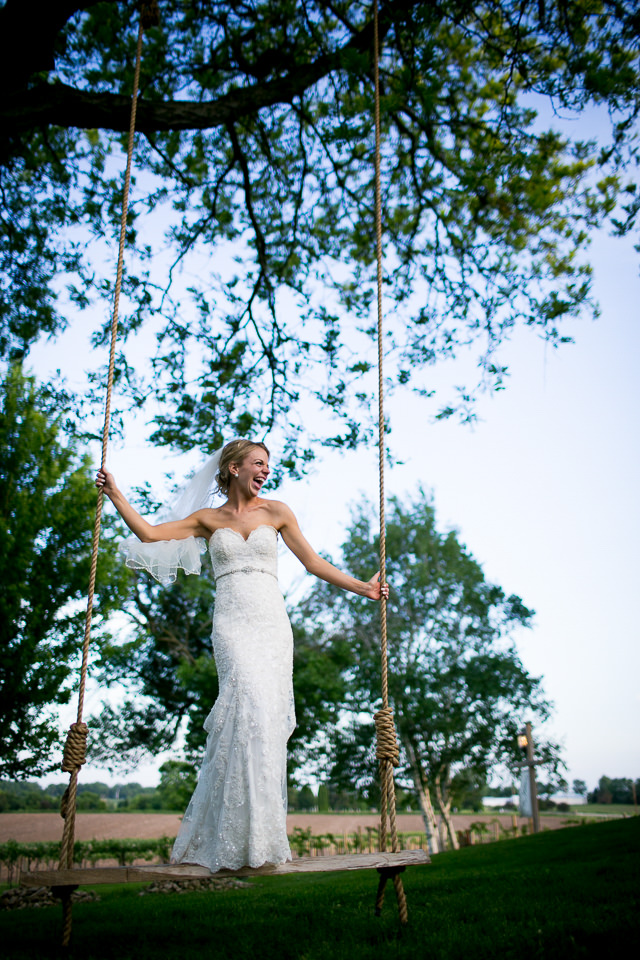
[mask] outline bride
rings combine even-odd
[[[212,871],[283,862],[291,857],[286,830],[286,745],[295,725],[292,679],[293,645],[292,632],[277,581],[277,542],[278,534],[310,573],[343,589],[376,600],[388,595],[388,587],[380,584],[377,572],[367,583],[350,576],[320,557],[304,538],[293,513],[284,503],[259,496],[269,475],[269,451],[263,443],[238,438],[216,452],[190,482],[162,523],[151,523],[141,517],[120,492],[111,473],[99,470],[96,480],[136,537],[126,539],[124,549],[128,565],[147,570],[162,582],[172,582],[179,567],[189,573],[200,573],[199,553],[208,540],[216,585],[212,641],[219,681],[219,695],[205,723],[208,739],[198,783],[183,819],[173,851],[172,861],[202,864]],[[216,489],[228,498],[219,508],[208,505]]]

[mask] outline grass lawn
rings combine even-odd
[[[403,875],[409,903],[409,927],[399,928],[393,886],[389,884],[382,918],[372,916],[377,875],[372,872],[259,879],[243,890],[139,897],[137,886],[95,888],[103,898],[101,902],[75,905],[72,949],[64,954],[59,947],[60,908],[2,913],[0,949],[8,960],[65,956],[73,960],[172,958],[195,960],[212,957],[234,960],[387,960],[428,958],[432,960],[527,960],[531,958],[575,958],[629,955],[629,947],[640,940],[640,817],[582,826],[441,854],[428,866],[410,869]]]
[[[587,815],[603,815],[611,817],[633,816],[637,815],[638,811],[633,804],[585,804],[583,805],[576,805],[571,807],[571,812]]]

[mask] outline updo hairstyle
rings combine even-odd
[[[218,491],[224,495],[228,495],[231,479],[230,468],[232,464],[241,465],[246,457],[255,447],[261,447],[269,457],[269,451],[265,444],[261,442],[256,442],[246,439],[237,439],[228,443],[223,449],[220,460],[219,468],[215,478]]]

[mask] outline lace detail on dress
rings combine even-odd
[[[216,530],[209,543],[217,586],[213,626],[213,647],[219,679],[219,696],[204,725],[209,737],[197,787],[185,814],[172,854],[172,861],[199,863],[213,870],[283,862],[291,857],[286,831],[286,745],[295,725],[292,679],[293,642],[290,624],[277,582],[277,530],[266,524],[253,530],[247,540],[229,527]]]

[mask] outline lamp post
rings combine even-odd
[[[531,803],[531,815],[533,832],[537,834],[540,830],[540,822],[537,793],[536,785],[535,766],[541,762],[534,759],[534,753],[531,723],[527,722],[524,728],[518,736],[518,745],[521,749],[526,751],[527,760],[519,765],[528,768],[529,783]]]

